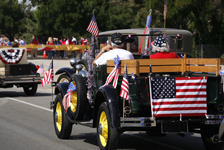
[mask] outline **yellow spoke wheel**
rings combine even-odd
[[[61,131],[62,125],[62,113],[61,106],[60,102],[57,102],[56,107],[56,114],[55,114],[57,118],[56,119],[56,125],[59,132]]]
[[[100,136],[100,140],[103,147],[106,147],[107,142],[108,138],[108,123],[106,115],[107,114],[103,111],[102,110],[100,117],[99,123],[101,126],[102,130],[102,134],[100,135],[98,136]]]
[[[65,111],[62,104],[62,97],[60,93],[58,94],[57,94],[55,99],[54,102],[53,114],[54,126],[57,137],[61,139],[65,139],[69,138],[72,130],[72,124],[68,119],[65,113]]]
[[[71,100],[71,110],[74,114],[76,112],[77,108],[77,91],[73,91],[72,93]],[[75,82],[73,82],[74,87],[75,86]]]
[[[119,136],[119,133],[117,129],[112,128],[112,123],[111,123],[109,110],[106,102],[103,102],[100,106],[98,111],[97,120],[97,141],[99,146],[101,150],[116,150],[117,148]]]

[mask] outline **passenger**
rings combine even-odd
[[[173,52],[169,52],[170,49],[169,46],[166,41],[165,38],[161,37],[157,37],[154,41],[153,47],[152,48],[152,52],[157,52],[154,54],[150,55],[150,59],[156,59],[171,58],[181,58],[177,55],[175,55],[177,54]]]
[[[132,53],[126,50],[122,49],[123,45],[123,35],[120,33],[113,33],[111,37],[111,45],[108,45],[102,48],[102,49],[98,54],[94,60],[93,62],[93,66],[104,65],[107,63],[107,60],[115,60],[113,59],[117,57],[117,54],[120,58],[120,60],[134,59]]]

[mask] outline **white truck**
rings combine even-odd
[[[36,73],[37,70],[36,65],[27,61],[27,50],[24,48],[0,48],[0,88],[11,88],[14,86],[18,87],[23,87],[24,91],[26,95],[31,96],[35,95],[38,86],[41,82],[41,78],[39,73]]]

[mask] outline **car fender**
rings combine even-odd
[[[58,95],[56,94],[61,93],[62,98],[62,100],[64,96],[67,92],[68,86],[69,86],[69,82],[60,82],[62,83],[58,83],[55,88],[55,95]]]
[[[63,67],[65,68],[60,68],[60,69],[56,71],[55,75],[56,75],[60,74],[65,73],[70,77],[71,77],[71,75],[75,73],[75,70],[73,68]]]
[[[115,129],[119,129],[120,126],[119,107],[118,103],[119,97],[118,97],[116,89],[114,89],[114,87],[110,85],[106,85],[108,86],[101,86],[97,92],[94,105],[94,119],[93,126],[96,127],[96,122],[97,118],[98,110],[101,104],[101,103],[106,102],[108,107],[112,124],[112,127]]]

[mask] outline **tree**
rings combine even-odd
[[[24,27],[25,23],[24,18],[24,10],[21,3],[19,5],[17,0],[0,0],[0,30],[1,34],[3,34],[11,40],[13,40],[13,37],[18,35],[19,34],[24,32]]]

